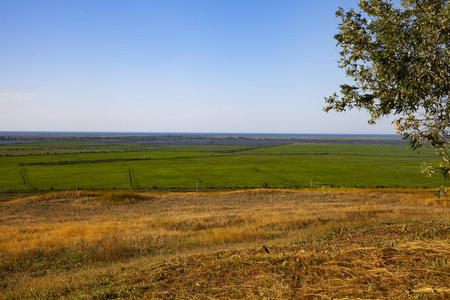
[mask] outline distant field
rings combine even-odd
[[[431,179],[420,173],[420,166],[423,161],[430,162],[436,160],[434,153],[428,149],[423,149],[420,154],[406,149],[405,145],[386,144],[382,145],[376,144],[308,143],[276,145],[233,144],[229,144],[175,145],[157,145],[139,142],[66,139],[61,140],[0,144],[0,190],[97,189],[128,188],[143,189],[151,188],[174,189],[215,189],[254,188],[265,186],[272,188],[338,187],[438,187],[442,181],[437,177]]]
[[[2,299],[449,299],[450,295],[450,207],[447,199],[434,199],[432,190],[420,189],[334,189],[293,191],[270,189],[253,189],[240,191],[191,193],[148,191],[62,191],[4,199],[0,194],[0,288]]]

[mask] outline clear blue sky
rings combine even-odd
[[[339,5],[345,8],[356,7],[358,1],[249,0],[131,0],[127,1],[97,0],[68,1],[64,0],[0,0],[0,131],[93,131],[182,132],[271,133],[341,133],[394,134],[389,120],[384,120],[373,126],[367,125],[368,116],[365,112],[333,113],[326,114],[322,110],[325,97],[338,90],[340,84],[348,81],[342,69],[337,68],[338,52],[333,35],[337,32],[338,20],[334,14]]]

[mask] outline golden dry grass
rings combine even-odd
[[[130,191],[89,191],[56,192],[6,201],[0,204],[0,288],[5,299],[26,298],[110,299],[117,298],[205,299],[209,298],[286,299],[290,298],[313,299],[352,298],[378,299],[419,298],[450,298],[449,227],[450,208],[447,201],[434,198],[431,190],[398,189],[386,190],[354,189],[290,191],[261,189],[248,191],[197,193],[138,193]]]

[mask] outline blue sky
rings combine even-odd
[[[238,0],[134,0],[128,1],[0,0],[0,131],[88,131],[272,133],[335,133],[394,134],[390,120],[382,120],[375,126],[367,125],[368,116],[365,112],[323,113],[324,99],[338,89],[340,84],[350,81],[336,65],[339,57],[334,38],[339,21],[334,14],[339,6],[346,8],[356,7],[358,1]]]

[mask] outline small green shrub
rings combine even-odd
[[[131,191],[108,191],[103,194],[99,197],[96,199],[103,203],[110,204],[128,204],[151,199],[151,196],[148,196]]]

